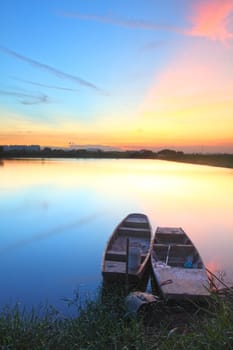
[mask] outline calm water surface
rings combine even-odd
[[[0,275],[1,279],[0,306],[17,302],[27,306],[36,305],[46,302],[50,303],[63,312],[67,309],[66,303],[61,299],[72,297],[75,289],[83,296],[94,294],[101,284],[101,275],[100,271],[102,255],[108,238],[121,219],[131,212],[142,212],[148,215],[154,232],[157,226],[180,226],[187,232],[201,254],[206,265],[225,278],[225,282],[229,283],[233,281],[233,220],[232,216],[233,202],[233,171],[228,169],[152,160],[95,160],[53,159],[45,160],[31,159],[29,160],[5,160],[0,167]]]

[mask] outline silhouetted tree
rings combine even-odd
[[[50,147],[46,147],[42,150],[45,152],[51,152],[51,148]]]

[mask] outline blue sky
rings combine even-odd
[[[35,143],[43,145],[67,146],[71,143],[79,145],[89,144],[133,148],[147,147],[156,149],[167,146],[180,148],[197,147],[206,145],[206,149],[231,149],[233,142],[231,135],[233,123],[231,116],[226,112],[232,105],[230,95],[233,91],[230,79],[233,73],[230,63],[233,55],[232,46],[232,21],[233,1],[227,0],[219,1],[215,0],[193,1],[178,0],[124,1],[76,1],[52,0],[48,1],[10,0],[1,4],[0,23],[0,120],[2,127],[0,134],[0,144],[28,144]],[[195,78],[196,72],[211,77],[213,72],[214,78],[213,83],[209,86],[201,76],[199,92]],[[211,119],[216,108],[213,104],[219,93],[211,90],[213,85],[219,86],[221,97],[217,107],[219,113]],[[196,89],[190,93],[194,101],[201,101],[194,109],[192,100],[187,98],[187,93],[193,85]],[[221,138],[217,133],[222,116],[227,127],[221,129]],[[178,100],[176,86],[183,91]],[[179,76],[184,81],[184,85],[180,86]],[[223,107],[223,95],[228,98]],[[194,113],[200,113],[195,120]],[[213,129],[211,139],[210,124]],[[206,103],[203,109],[203,97]],[[204,132],[197,132],[203,128]]]

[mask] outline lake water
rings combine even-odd
[[[17,302],[27,306],[48,302],[65,313],[67,305],[62,299],[72,297],[75,289],[82,296],[92,296],[101,284],[101,261],[107,240],[117,224],[127,215],[132,212],[142,212],[148,215],[154,232],[157,226],[180,226],[186,231],[201,254],[205,264],[228,283],[233,283],[233,170],[220,168],[154,160],[54,159],[21,159],[19,160],[3,160],[0,167],[0,275],[1,279],[0,306]]]

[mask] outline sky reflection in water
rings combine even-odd
[[[108,237],[120,220],[130,212],[142,212],[148,215],[154,231],[159,226],[180,226],[188,233],[200,252],[206,265],[213,269],[226,272],[226,281],[233,280],[232,262],[233,228],[232,212],[233,204],[233,171],[227,169],[151,160],[7,160],[0,169],[0,220],[1,224],[0,247],[0,264],[1,286],[0,305],[17,301],[29,305],[47,301],[64,311],[66,307],[61,299],[72,297],[74,289],[79,289],[82,295],[94,293],[101,283],[100,269],[102,256]]]

